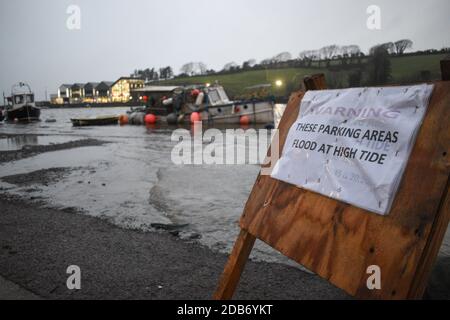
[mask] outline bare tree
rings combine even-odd
[[[322,47],[319,51],[319,58],[323,59],[328,60],[332,59],[336,54],[338,54],[340,47],[336,45],[330,45],[328,46]]]
[[[202,62],[198,62],[197,65],[198,71],[200,75],[202,75],[206,74],[206,73],[208,69],[207,70],[207,66],[206,64]]]
[[[272,58],[268,58],[263,60],[259,63],[262,65],[271,65],[269,64],[273,63],[273,59]]]
[[[248,60],[244,62],[243,61],[242,68],[245,69],[246,69],[254,67],[256,64],[256,60],[254,59],[250,59]]]
[[[184,74],[191,75],[193,75],[193,72],[195,67],[195,63],[194,62],[190,62],[185,64],[180,68],[180,72]]]
[[[320,52],[317,50],[306,50],[299,53],[299,59],[305,62],[305,64],[307,63],[310,67],[312,63],[312,61],[320,60]]]
[[[169,66],[161,68],[160,69],[159,73],[160,75],[160,79],[165,79],[165,80],[169,79],[173,77],[173,72],[171,67]]]
[[[372,47],[369,51],[370,56],[371,55],[375,55],[373,54],[380,48],[384,49],[388,54],[391,54],[395,52],[395,46],[393,42],[388,42],[386,43],[380,44]]]
[[[233,62],[228,62],[230,63],[225,64],[222,70],[225,71],[229,71],[233,69],[236,69],[238,67],[237,63]]]
[[[272,61],[275,62],[284,62],[292,59],[292,55],[288,52],[281,52],[272,58]]]
[[[372,85],[379,85],[386,84],[390,80],[391,76],[391,63],[389,57],[389,53],[386,47],[381,45],[375,48],[374,51],[369,60],[369,77]]]
[[[412,48],[413,44],[413,43],[411,40],[407,39],[401,39],[403,40],[396,41],[394,44],[396,53],[400,55],[404,53],[406,49],[408,49]]]
[[[343,55],[345,54],[351,57],[356,56],[361,52],[360,47],[356,45],[346,45],[348,46],[343,46],[341,47],[341,51]]]
[[[193,75],[202,75],[206,74],[207,70],[207,65],[202,62],[190,62],[185,64],[180,68],[180,72],[184,74]]]

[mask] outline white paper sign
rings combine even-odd
[[[272,173],[272,177],[382,215],[388,214],[415,141],[416,135],[424,118],[433,86],[424,84],[405,87],[358,88],[335,90],[308,91],[301,102],[299,115],[288,134],[281,157],[276,164]]]

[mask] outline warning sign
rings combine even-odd
[[[281,157],[275,166],[271,176],[275,178],[382,215],[388,214],[415,141],[415,138],[424,117],[434,85],[423,84],[414,86],[374,88],[358,88],[335,90],[308,91],[301,102],[299,115],[288,134]]]

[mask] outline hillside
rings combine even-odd
[[[250,91],[244,88],[256,85],[269,83],[273,85],[269,93],[278,96],[286,96],[292,91],[298,88],[304,76],[322,72],[326,74],[330,87],[348,87],[348,73],[357,69],[354,68],[341,71],[330,71],[325,68],[315,68],[290,68],[261,70],[243,71],[230,74],[224,74],[179,78],[157,82],[160,84],[172,84],[176,85],[197,84],[213,83],[217,81],[226,88],[229,95],[233,97],[244,95]],[[391,83],[405,84],[424,80],[421,71],[429,71],[428,76],[432,79],[440,79],[440,62],[447,54],[434,54],[432,55],[424,55],[395,57],[391,57],[392,77]],[[282,80],[284,84],[280,87],[274,87],[275,80]]]

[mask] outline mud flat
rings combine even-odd
[[[109,143],[95,139],[99,135],[95,130],[91,138],[58,144],[27,146],[20,149],[0,152],[1,172],[0,185],[0,298],[40,297],[46,299],[211,299],[226,261],[228,251],[201,240],[206,236],[232,241],[236,238],[231,231],[237,229],[236,220],[242,209],[247,187],[253,183],[253,171],[222,168],[174,168],[162,154],[171,154],[167,136],[154,134],[147,145],[145,139],[114,142],[113,137],[105,137],[113,142]],[[316,276],[285,264],[249,261],[241,280],[235,298],[246,299],[349,299],[348,295]],[[431,279],[427,297],[437,299],[450,299],[450,241],[448,232]],[[66,288],[67,268],[70,264],[81,267],[81,290],[73,291]],[[193,228],[191,237],[182,237],[179,231],[201,225],[211,224],[218,232]],[[216,184],[233,176],[234,171],[239,172],[240,184],[233,184],[227,189]],[[228,215],[217,208],[237,211],[235,215]],[[167,224],[159,215],[175,217]],[[62,194],[55,203],[49,200]],[[23,161],[7,162],[29,157]],[[216,188],[216,194],[209,191]],[[140,229],[141,222],[146,228]]]
[[[12,161],[30,157],[37,155],[41,153],[75,148],[89,146],[99,146],[109,142],[88,138],[90,139],[85,139],[67,142],[65,143],[45,145],[29,145],[25,146],[19,150],[0,151],[0,163]]]
[[[215,252],[195,242],[184,241],[167,233],[152,232],[148,233],[119,228],[103,220],[83,215],[70,213],[59,210],[38,207],[31,202],[23,202],[0,194],[0,275],[42,298],[61,299],[207,299],[211,298],[226,260],[226,256]],[[346,294],[318,277],[285,265],[250,261],[245,270],[236,298],[247,299],[341,299],[349,298]],[[66,270],[69,265],[79,265],[82,275],[81,290],[75,291],[68,290],[66,286],[67,275]]]
[[[0,193],[0,275],[36,296],[46,299],[210,299],[213,293],[226,260],[226,255],[214,252],[194,241],[185,241],[165,232],[143,232],[120,228],[100,219],[79,214],[70,213],[60,210],[39,207],[32,202],[23,202],[16,198]],[[270,263],[249,261],[242,278],[235,299],[350,299],[348,295],[316,276],[285,265]],[[448,272],[450,258],[441,256],[432,275],[426,298],[449,299]],[[78,265],[82,271],[81,290],[73,291],[67,289],[66,284],[67,277],[66,270],[69,265]]]
[[[80,169],[78,168],[60,167],[53,168],[38,170],[23,174],[17,174],[3,177],[0,179],[8,183],[20,186],[39,185],[47,185],[53,182],[53,181],[57,181],[68,174],[73,170]]]

